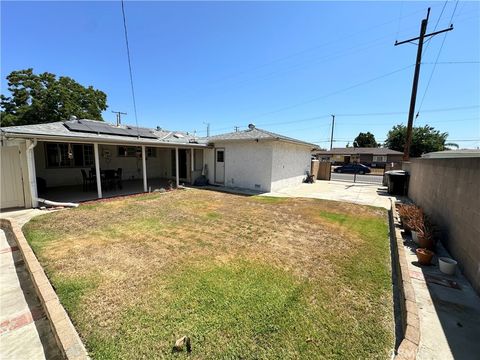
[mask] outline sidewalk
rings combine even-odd
[[[61,353],[58,348],[48,320],[36,295],[35,290],[26,269],[21,255],[15,243],[6,235],[4,231],[0,229],[0,310],[0,353],[2,359],[22,360],[45,359],[62,359]]]
[[[419,266],[415,252],[416,247],[411,238],[403,233],[403,238],[409,273],[414,291],[417,304],[420,323],[420,342],[417,355],[417,360],[443,359],[441,360],[454,359],[458,360],[465,359],[478,359],[480,355],[480,298],[465,278],[459,271],[453,276],[446,275],[440,272],[435,258],[435,265],[427,266]],[[437,244],[436,255],[450,257],[441,244]]]

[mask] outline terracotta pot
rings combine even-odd
[[[421,248],[417,248],[416,251],[417,258],[419,263],[422,265],[430,265],[431,263],[432,258],[434,254],[433,252],[427,249]]]
[[[435,249],[434,248],[434,243],[432,238],[431,237],[427,237],[421,236],[419,233],[418,238],[418,243],[421,248],[425,248],[431,250]]]

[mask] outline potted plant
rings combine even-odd
[[[401,211],[401,218],[403,225],[404,229],[408,232],[414,230],[415,227],[418,222],[419,225],[422,220],[423,222],[423,212],[421,208],[417,206],[413,205],[404,205],[404,206]]]
[[[421,248],[425,248],[431,250],[435,249],[434,248],[434,243],[433,234],[430,228],[427,224],[423,223],[423,225],[417,229],[418,233],[418,243]]]
[[[418,211],[417,211],[412,214],[412,216],[409,221],[409,225],[411,229],[411,233],[413,241],[418,244],[419,244],[419,240],[418,236],[419,234],[422,230],[421,229],[425,227],[425,223],[423,213]]]
[[[422,265],[430,265],[434,254],[432,251],[424,248],[417,248],[416,251],[417,258],[419,263]]]
[[[404,229],[404,230],[408,232],[412,230],[412,219],[417,218],[420,216],[423,216],[422,210],[418,207],[414,205],[399,205],[398,210],[401,222]]]

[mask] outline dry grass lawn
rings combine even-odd
[[[378,208],[310,199],[248,197],[201,190],[190,189],[162,194],[150,194],[85,205],[75,209],[51,213],[34,219],[23,228],[28,239],[94,359],[123,359],[185,357],[185,353],[171,354],[174,340],[183,335],[191,336],[193,349],[189,357],[200,359],[221,358],[387,358],[393,343],[393,328],[389,248],[386,212]]]

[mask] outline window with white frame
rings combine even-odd
[[[387,162],[387,156],[373,156],[373,162]]]
[[[141,157],[141,147],[131,146],[118,146],[117,149],[117,155],[120,157],[133,157],[137,156]],[[152,147],[146,147],[146,154],[147,158],[152,157],[156,157],[156,148]]]
[[[93,144],[81,144],[59,143],[45,143],[45,148],[46,164],[47,168],[60,168],[83,167],[90,167],[94,165]]]

